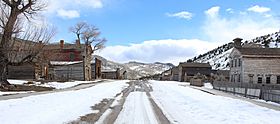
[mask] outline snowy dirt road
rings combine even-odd
[[[166,124],[172,123],[177,124],[184,124],[188,123],[195,124],[233,124],[274,124],[280,121],[280,112],[275,110],[259,106],[243,100],[230,98],[225,96],[209,94],[200,90],[189,87],[186,83],[170,81],[115,81],[97,84],[93,86],[67,91],[56,92],[31,96],[27,96],[23,98],[4,100],[0,100],[0,124],[39,124],[49,123],[56,124],[66,123],[75,124],[88,124],[92,123],[101,124]]]

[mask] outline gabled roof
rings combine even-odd
[[[208,63],[195,63],[183,62],[185,63],[180,63],[179,66],[184,67],[210,67],[211,69],[211,65]]]
[[[242,55],[254,55],[267,56],[271,55],[272,56],[280,56],[280,48],[239,48],[237,49],[241,54]]]

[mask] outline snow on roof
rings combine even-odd
[[[82,63],[82,61],[70,61],[72,62],[66,61],[50,61],[50,64],[53,65],[69,65],[73,64]]]
[[[105,70],[101,70],[101,72],[116,72],[116,70],[111,69],[107,69]]]

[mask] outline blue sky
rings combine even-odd
[[[58,32],[53,41],[57,41],[61,39],[70,42],[75,40],[75,35],[68,32],[69,27],[80,21],[85,21],[98,27],[102,33],[102,37],[107,38],[106,48],[100,52],[96,53],[114,61],[123,62],[133,61],[152,62],[158,61],[165,62],[171,62],[175,64],[181,61],[185,61],[194,56],[205,52],[225,43],[229,42],[236,37],[241,37],[245,39],[250,39],[262,35],[279,31],[280,27],[279,18],[280,20],[279,10],[280,0],[187,0],[98,0],[77,0],[73,1],[67,0],[49,0],[49,5],[46,12],[44,12],[47,22],[52,24],[57,27]]]

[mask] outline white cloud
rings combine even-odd
[[[76,10],[82,11],[84,9],[94,9],[103,8],[104,6],[104,2],[107,0],[47,0],[48,4],[48,5],[46,9],[45,13],[50,15],[51,16],[55,13],[59,13],[59,10]],[[64,11],[60,11],[61,14],[62,12],[64,16],[65,15]],[[77,12],[71,11],[69,11],[74,13],[72,14],[77,14]]]
[[[265,7],[263,7],[256,5],[254,6],[253,6],[247,9],[249,11],[255,12],[258,13],[263,13],[268,12],[272,9]]]
[[[193,15],[192,13],[185,11],[181,11],[183,12],[173,13],[167,13],[167,16],[172,17],[176,17],[189,20],[192,19]]]
[[[218,16],[218,15],[220,8],[219,6],[215,6],[205,11],[205,14],[210,17],[214,17],[213,18],[217,16]]]
[[[226,12],[233,14],[234,12],[235,11],[231,8],[227,8],[229,9],[226,9]]]
[[[231,40],[237,37],[240,37],[246,40],[249,40],[254,38],[260,36],[272,33],[279,31],[280,25],[280,20],[277,19],[270,15],[266,17],[262,16],[252,15],[245,13],[237,13],[234,15],[227,17],[221,17],[217,8],[213,11],[213,8],[210,14],[207,10],[206,14],[208,18],[205,21],[203,27],[202,25],[203,33],[206,35],[207,39],[211,41],[227,43],[233,41]],[[214,14],[216,16],[208,16]]]
[[[151,62],[168,62],[172,63],[176,65],[180,62],[185,61],[190,58],[194,57],[196,55],[202,54],[216,47],[217,47],[217,43],[212,43],[200,40],[194,39],[189,40],[187,39],[180,39],[178,40],[169,39],[165,40],[155,40],[145,41],[141,43],[137,44],[132,44],[128,46],[109,46],[102,50],[101,52],[97,53],[98,54],[110,60],[121,62],[136,61],[153,63]]]
[[[57,11],[57,15],[60,17],[69,19],[76,18],[80,17],[80,15],[78,11],[74,10],[68,10],[60,9]]]

